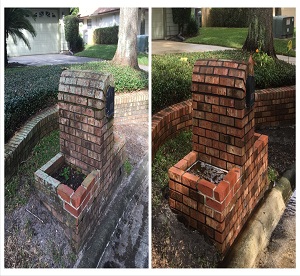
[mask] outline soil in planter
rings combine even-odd
[[[198,161],[192,165],[187,171],[206,180],[211,182],[215,184],[217,184],[222,181],[222,180],[224,177],[228,172],[219,168],[213,166],[208,164],[201,161]]]
[[[68,186],[74,190],[75,191],[81,184],[85,178],[86,177],[79,169],[75,169],[70,166],[71,165],[64,164],[51,176],[54,178],[58,180],[62,183]]]

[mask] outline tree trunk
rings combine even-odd
[[[120,18],[119,33],[117,49],[112,62],[122,65],[126,65],[138,69],[137,50],[137,46],[138,24],[138,8],[120,8]]]
[[[248,34],[243,46],[243,50],[251,52],[255,52],[257,49],[266,53],[270,56],[276,58],[274,46],[273,35],[273,21],[272,8],[251,8],[250,10],[251,14],[250,25],[249,24]]]

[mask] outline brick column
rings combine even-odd
[[[108,120],[105,113],[106,101],[106,94],[109,86],[113,86],[113,80],[111,75],[87,71],[64,70],[60,79],[58,99],[59,111],[60,147],[61,151],[64,155],[67,163],[75,165],[83,170],[83,172],[88,173],[95,169],[99,169],[102,173],[112,155],[113,142],[114,138],[113,133],[113,119]]]
[[[195,64],[193,71],[192,84],[193,114],[193,149],[201,154],[201,159],[208,163],[226,170],[229,170],[236,165],[240,166],[244,172],[247,168],[246,161],[251,154],[249,151],[252,147],[255,141],[254,136],[254,113],[253,108],[249,109],[245,108],[246,90],[247,66],[245,63],[232,61],[198,60]]]
[[[246,92],[247,64],[241,62],[221,60],[208,60],[197,60],[193,69],[192,84],[192,98],[193,150],[168,170],[170,194],[169,203],[172,210],[182,215],[190,226],[208,235],[224,255],[228,251],[257,204],[268,188],[267,170],[268,164],[268,137],[254,133],[254,113],[253,108],[246,108]],[[188,170],[198,160],[228,171],[219,183],[214,183]]]

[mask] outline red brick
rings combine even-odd
[[[190,209],[190,216],[196,220],[202,223],[205,223],[205,215],[193,209]]]
[[[178,182],[182,182],[182,176],[184,173],[184,171],[175,167],[171,167],[168,172],[169,178],[174,180]]]
[[[226,233],[224,232],[221,233],[217,231],[215,233],[215,240],[220,243],[223,243],[226,237]]]
[[[204,179],[200,179],[198,182],[198,190],[202,193],[211,197],[213,196],[213,192],[216,187],[217,186],[212,183]]]
[[[182,201],[183,203],[188,206],[196,210],[197,210],[197,202],[189,197],[188,197],[184,195],[183,194]]]
[[[240,79],[235,79],[235,87],[245,89],[245,84],[244,80]]]
[[[77,216],[78,218],[81,212],[81,208],[79,208],[77,209],[65,202],[64,203],[64,207],[66,211],[67,211],[77,218]]]
[[[203,83],[204,81],[204,75],[194,74],[192,76],[192,81],[194,82]]]
[[[227,181],[230,185],[230,188],[234,187],[233,186],[237,181],[240,177],[240,175],[241,173],[239,168],[234,168],[232,169],[228,172],[223,179],[223,181]]]
[[[183,159],[182,158],[179,162],[174,165],[174,167],[175,167],[181,170],[185,170],[189,167],[188,166],[187,160]]]
[[[187,172],[182,175],[182,183],[185,185],[190,187],[195,190],[197,186],[197,182],[199,179],[199,177],[188,172]]]
[[[226,96],[226,94],[227,92],[225,87],[216,86],[212,86],[211,89],[211,93],[214,94],[225,96]]]
[[[200,74],[213,74],[214,68],[215,67],[200,67],[200,72],[199,70]]]
[[[176,191],[177,191],[187,196],[189,196],[189,188],[181,184],[177,183],[175,183],[175,187]]]
[[[196,134],[200,136],[205,136],[205,129],[194,126],[193,127],[193,131],[192,129],[194,135],[195,134]]]
[[[175,190],[175,182],[173,180],[169,180],[169,188]]]
[[[216,105],[219,105],[220,97],[208,95],[205,95],[205,102]]]
[[[224,116],[220,116],[220,123],[227,125],[234,126],[234,118],[232,117]]]
[[[81,204],[86,196],[87,192],[87,191],[83,186],[79,186],[73,195],[72,194],[71,201],[72,205],[76,208],[78,208]]]
[[[214,84],[219,84],[220,79],[219,76],[211,75],[206,75],[205,78],[205,83]]]
[[[176,209],[175,208],[175,200],[169,197],[169,202],[170,208]]]
[[[214,69],[214,74],[219,75],[221,75],[226,76],[228,73],[228,68],[216,67]]]
[[[206,217],[206,225],[207,225],[220,232],[223,232],[225,228],[225,220],[222,222],[221,223],[209,217]]]
[[[231,202],[233,198],[233,190],[230,190],[225,200],[225,207],[227,207]]]
[[[223,201],[228,194],[229,192],[230,187],[229,183],[225,182],[226,181],[221,181],[217,186],[215,190],[214,191],[214,195],[215,199],[221,202]]]
[[[195,151],[193,151],[191,152],[183,158],[183,159],[187,161],[187,166],[189,167],[193,164],[198,160],[198,153]]]
[[[213,199],[209,198],[207,198],[206,201],[207,206],[208,206],[219,212],[220,212],[224,211],[225,207],[225,201],[224,201],[221,203]]]
[[[233,87],[234,85],[234,78],[226,77],[220,77],[219,81],[220,85],[225,86]]]
[[[182,205],[182,212],[189,216],[190,208],[187,206],[183,204]]]
[[[83,202],[82,203],[81,208],[80,206],[82,212],[84,209],[87,205],[91,197],[91,196],[89,193],[85,198]]]
[[[97,172],[91,172],[84,180],[81,185],[87,190],[87,192],[88,194],[93,187],[95,183],[96,173]]]
[[[71,197],[74,192],[75,191],[68,186],[64,184],[60,184],[57,188],[57,194],[65,201],[69,203]]]
[[[219,133],[214,131],[209,130],[205,130],[205,134],[206,134],[205,136],[210,139],[219,140]]]
[[[183,202],[183,195],[180,193],[173,190],[170,190],[170,198],[174,199],[174,200],[179,202]]]

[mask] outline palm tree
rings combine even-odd
[[[29,17],[35,18],[33,14],[30,10],[21,8],[5,8],[5,66],[9,65],[8,64],[7,51],[7,40],[9,36],[11,36],[13,40],[14,43],[17,44],[17,38],[23,40],[26,45],[30,50],[31,48],[28,40],[23,33],[24,30],[27,31],[34,37],[36,36],[36,32],[31,23],[29,20]]]

